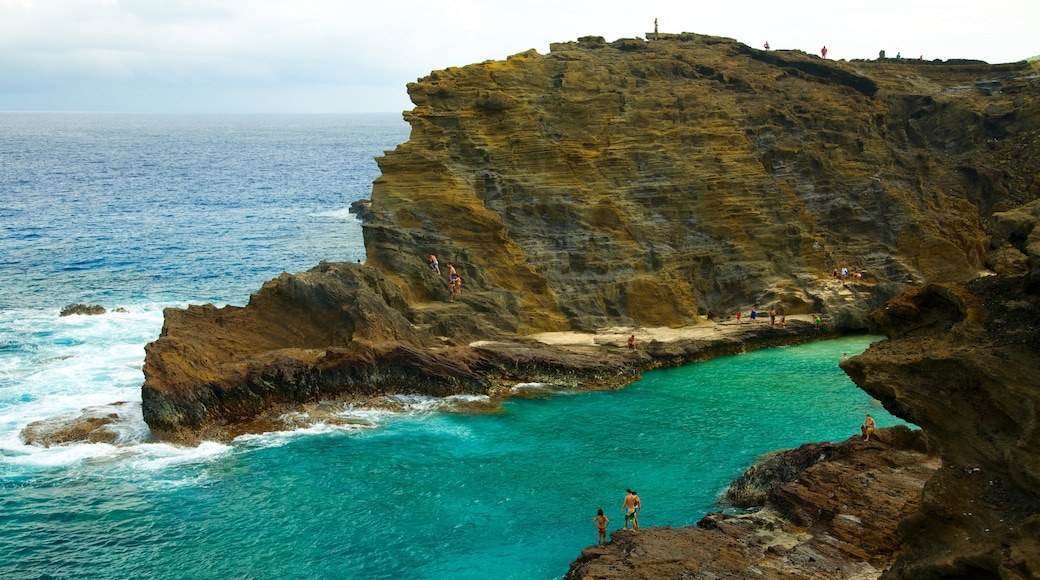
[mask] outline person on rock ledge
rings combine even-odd
[[[597,545],[606,545],[607,541],[607,530],[609,519],[604,514],[602,508],[598,509],[598,515],[592,520],[597,527],[598,533]]]
[[[871,434],[875,433],[876,427],[876,423],[869,413],[865,415],[865,419],[861,427],[861,432],[864,441],[869,441]]]
[[[634,335],[630,335],[630,336],[627,340],[627,348],[630,350],[636,350],[635,341]]]
[[[640,506],[640,501],[638,496],[635,491],[628,489],[624,500],[622,509],[625,519],[624,528],[627,529],[631,521],[633,531],[638,529],[638,513]]]
[[[435,255],[431,253],[429,256],[428,261],[431,269],[435,271],[437,275],[440,275],[439,264]]]

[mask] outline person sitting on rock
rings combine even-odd
[[[627,348],[630,350],[636,350],[635,341],[634,335],[630,335],[630,336],[627,340]]]
[[[864,441],[869,441],[871,434],[875,433],[876,427],[876,423],[869,413],[865,415],[865,419],[861,427],[861,433],[863,437]]]

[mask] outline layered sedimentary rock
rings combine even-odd
[[[926,484],[920,511],[900,526],[906,546],[886,578],[1040,578],[1040,296],[1033,281],[1023,276],[982,278],[964,286],[935,284],[906,293],[873,314],[871,323],[891,337],[842,365],[859,386],[882,402],[889,411],[921,426],[933,441],[944,465]]]
[[[280,412],[393,393],[508,395],[511,385],[528,380],[612,389],[634,379],[640,370],[746,348],[819,337],[810,324],[754,328],[721,339],[680,341],[627,351],[620,345],[556,346],[526,338],[537,332],[697,325],[756,305],[786,314],[821,313],[826,333],[871,328],[892,337],[843,365],[852,378],[895,414],[921,426],[943,462],[918,496],[915,490],[934,458],[881,457],[893,467],[887,475],[848,456],[810,466],[766,495],[773,509],[744,519],[708,517],[701,529],[617,536],[616,565],[630,567],[651,550],[660,556],[643,571],[696,570],[676,561],[711,563],[711,553],[693,551],[706,534],[771,575],[872,577],[888,566],[891,577],[1034,577],[1040,573],[1038,374],[1040,258],[1040,74],[1027,63],[880,61],[830,62],[796,51],[759,51],[727,39],[686,34],[606,42],[595,36],[495,61],[438,71],[409,85],[411,138],[378,160],[382,173],[362,214],[368,264],[327,264],[266,283],[246,307],[168,309],[162,335],[146,349],[143,416],[159,438],[187,443],[268,428]],[[854,502],[865,469],[900,494]],[[447,304],[448,262],[461,274],[464,292]],[[829,274],[841,266],[864,275],[844,283]],[[732,560],[705,573],[722,574],[744,569]],[[440,257],[440,274],[426,265],[430,253]],[[986,269],[1001,276],[976,279]]]
[[[508,58],[434,72],[407,87],[415,108],[404,115],[413,128],[409,141],[378,160],[383,174],[373,185],[371,216],[364,228],[369,263],[385,269],[411,301],[437,299],[444,289],[422,266],[429,252],[456,264],[468,287],[498,297],[509,330],[521,332],[597,327],[615,324],[682,325],[755,305],[776,305],[786,312],[821,312],[840,327],[863,327],[866,314],[912,282],[969,280],[984,268],[986,244],[982,223],[990,214],[1035,199],[1040,187],[1036,70],[1024,63],[991,66],[981,62],[925,63],[902,61],[829,62],[800,52],[755,50],[731,40],[687,34],[661,35],[657,41],[585,39],[552,45],[548,56],[531,51]],[[837,292],[828,283],[833,268],[863,271],[866,283]]]
[[[1035,236],[1020,231],[1036,212],[1027,205],[1040,192],[1038,72],[1025,63],[830,62],[798,52],[758,51],[728,39],[687,34],[607,42],[595,37],[554,45],[547,56],[530,51],[509,58],[435,72],[407,87],[416,108],[404,114],[412,129],[410,140],[378,159],[382,172],[363,211],[367,265],[328,264],[270,282],[244,308],[168,310],[162,336],[146,349],[144,416],[157,436],[192,442],[207,433],[229,436],[256,417],[304,404],[384,393],[490,393],[498,383],[532,376],[564,382],[577,375],[616,387],[663,358],[636,359],[624,370],[602,352],[561,362],[558,351],[524,343],[524,355],[476,353],[469,345],[479,340],[515,341],[539,331],[693,325],[743,309],[777,307],[782,314],[821,312],[827,332],[866,328],[868,313],[911,283],[964,281],[988,266],[1008,272],[1035,271]],[[458,302],[446,305],[449,262],[464,280]],[[1006,215],[1003,242],[990,245],[983,226]],[[844,266],[864,276],[841,284],[829,272]],[[436,254],[445,273],[427,267],[427,255]],[[692,350],[682,347],[667,362],[686,360]]]

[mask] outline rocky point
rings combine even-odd
[[[577,387],[616,388],[636,379],[640,370],[755,347],[872,328],[891,337],[843,364],[847,374],[895,414],[923,428],[921,432],[894,431],[869,442],[818,443],[809,462],[794,457],[796,479],[754,480],[765,503],[753,514],[708,515],[696,529],[615,533],[610,546],[585,552],[572,568],[570,577],[725,577],[754,572],[761,577],[1026,578],[1040,576],[1040,490],[1038,356],[1040,260],[1040,73],[1027,62],[992,65],[976,61],[828,61],[797,51],[761,51],[722,37],[660,34],[652,40],[588,37],[508,58],[433,72],[407,87],[415,108],[405,113],[411,139],[377,159],[381,170],[368,203],[359,204],[368,263],[325,265],[267,282],[244,307],[169,309],[161,336],[146,348],[143,416],[159,438],[186,443],[270,428],[284,411],[403,393],[509,395],[511,384],[535,380]],[[710,327],[754,306],[792,317],[820,314],[822,331],[805,322],[653,344],[630,352],[617,342],[563,345],[536,338],[541,333]],[[446,269],[451,262],[463,281],[461,296],[448,304]],[[831,273],[845,267],[858,276],[838,280]],[[430,254],[438,256],[442,273],[427,266]]]

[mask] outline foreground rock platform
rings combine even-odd
[[[1028,277],[1006,278],[993,276],[961,285],[935,284],[909,291],[872,314],[873,327],[890,337],[840,364],[859,386],[880,400],[888,411],[923,428],[919,433],[899,428],[884,429],[869,444],[856,438],[839,444],[808,444],[750,469],[730,487],[727,497],[764,508],[748,515],[709,514],[694,528],[615,532],[607,548],[588,548],[572,565],[567,578],[895,578],[899,579],[988,578],[1040,578],[1040,293]]]
[[[730,488],[731,495],[751,481],[764,495],[753,511],[738,514],[713,511],[692,528],[644,528],[637,531],[619,530],[612,533],[608,545],[587,548],[572,564],[565,579],[754,578],[801,578],[826,579],[875,578],[892,563],[900,547],[899,522],[916,512],[924,484],[941,465],[938,457],[930,453],[927,438],[920,432],[901,426],[878,430],[869,443],[856,438],[837,443],[815,443],[779,453],[749,471]]]

